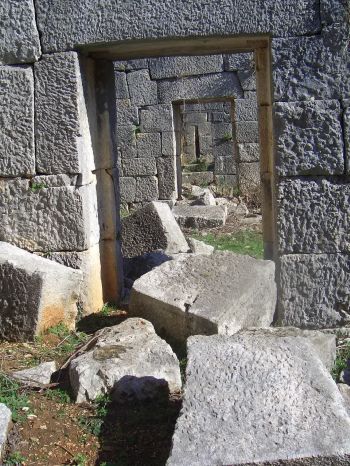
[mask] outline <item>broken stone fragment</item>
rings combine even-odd
[[[214,247],[205,243],[202,241],[197,240],[194,238],[188,238],[188,243],[192,254],[198,254],[211,255],[214,251]]]
[[[12,414],[10,410],[5,404],[1,403],[0,404],[0,459],[1,461],[7,441],[8,432],[11,426],[12,416]]]
[[[196,197],[198,198],[192,202],[191,205],[213,206],[217,205],[216,204],[215,199],[212,193],[208,188],[202,190],[204,191]]]
[[[23,341],[28,340],[50,327],[62,322],[69,328],[74,328],[77,311],[77,301],[82,278],[82,272],[64,266],[55,262],[33,254],[4,242],[0,242],[0,337],[11,341]]]
[[[69,375],[72,389],[77,402],[90,401],[102,394],[111,394],[114,400],[127,401],[131,399],[146,400],[161,395],[181,391],[181,379],[178,359],[169,345],[156,334],[151,323],[143,319],[131,318],[116,326],[103,329],[96,334],[97,339],[92,348],[87,352],[73,359],[69,368]]]
[[[51,361],[49,362],[45,362],[35,367],[19,371],[13,372],[11,376],[23,383],[31,385],[46,385],[50,383],[52,374],[56,371],[56,361]]]
[[[222,206],[210,205],[206,206],[202,205],[191,206],[187,205],[176,205],[173,209],[174,216],[179,225],[184,228],[194,228],[198,229],[209,228],[213,228],[225,225],[227,216],[227,206]]]

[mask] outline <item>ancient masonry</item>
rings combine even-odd
[[[172,55],[216,55],[240,52],[254,53],[256,66],[262,179],[264,188],[264,231],[268,257],[275,256],[278,273],[278,317],[280,323],[315,328],[344,325],[349,319],[350,270],[349,251],[350,237],[349,218],[350,86],[348,45],[349,39],[347,2],[343,0],[267,0],[263,2],[248,0],[208,2],[204,0],[185,2],[151,0],[135,2],[50,0],[3,0],[0,4],[0,135],[0,239],[84,271],[84,291],[81,297],[81,312],[89,312],[99,307],[103,301],[119,300],[120,268],[118,207],[120,202],[118,163],[125,177],[132,176],[131,160],[118,160],[116,148],[123,142],[121,127],[115,132],[110,122],[115,118],[114,61]],[[149,128],[155,131],[157,121],[164,123],[163,112],[171,104],[174,94],[171,79],[157,89],[157,96],[148,108],[142,109],[138,139],[148,143],[140,135]],[[140,179],[145,191],[153,190],[151,197],[156,196],[155,170],[166,170],[163,154],[158,159],[158,169],[144,151],[138,160],[149,173]],[[155,80],[143,68],[118,76],[155,85]],[[171,124],[163,129],[172,138]],[[241,86],[235,98],[243,98]],[[218,88],[214,82],[211,98]]]

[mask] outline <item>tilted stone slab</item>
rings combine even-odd
[[[211,256],[203,255],[182,254],[178,259],[164,263],[135,281],[131,292],[129,310],[130,314],[148,319],[154,324],[156,331],[180,343],[184,343],[189,335],[202,334],[223,334],[230,335],[245,327],[268,327],[271,323],[275,312],[276,296],[276,287],[274,279],[274,262],[258,260],[251,257],[238,255],[228,252],[214,252]]]
[[[72,330],[75,326],[75,319],[77,315],[77,300],[82,279],[81,272],[69,268],[28,252],[4,242],[0,242],[0,315],[1,319],[0,330],[1,338],[16,341],[24,341],[32,338],[48,328],[62,322]]]
[[[325,174],[344,174],[344,152],[340,105],[338,101],[312,101],[314,102],[282,103],[275,104],[275,113],[274,126],[276,141],[276,159],[278,173],[283,176],[315,174],[316,175]]]
[[[243,334],[235,336],[190,337],[188,344],[188,364],[184,400],[173,438],[173,447],[167,466],[181,465],[202,466],[217,464],[254,466],[283,465],[297,466],[318,465],[345,465],[350,459],[350,420],[339,390],[311,344],[302,337],[281,337],[269,334],[259,335]]]
[[[34,123],[34,86],[33,71],[31,67],[15,67],[5,66],[0,68],[0,113],[1,117],[0,134],[0,176],[4,177],[23,176],[33,175],[35,171]]]
[[[277,194],[278,212],[278,228],[279,248],[282,254],[295,253],[321,253],[350,252],[350,223],[348,198],[350,194],[350,185],[342,180],[330,179],[324,179],[320,177],[315,179],[307,178],[285,180],[279,183]]]
[[[95,336],[97,339],[88,352],[77,357],[71,362],[69,369],[70,382],[77,402],[90,401],[103,394],[112,394],[113,398],[119,401],[128,401],[132,399],[143,401],[165,394],[181,391],[181,379],[178,359],[169,345],[156,334],[151,323],[141,319],[131,318],[118,325],[100,330]]]
[[[0,461],[3,457],[3,455],[6,447],[7,441],[8,433],[11,427],[12,422],[12,414],[10,410],[5,404],[1,403],[0,404]]]
[[[350,306],[349,302],[350,288],[350,256],[346,254],[294,254],[281,257],[280,276],[279,280],[281,292],[278,307],[278,324],[307,328],[322,328],[341,327],[350,323],[349,312]]]
[[[223,71],[223,60],[222,55],[205,55],[201,56],[184,56],[162,57],[150,59],[150,72],[152,79],[162,79],[176,77],[214,73]]]
[[[33,63],[39,59],[41,54],[41,50],[39,36],[36,25],[36,14],[33,0],[2,0],[0,4],[0,15],[1,19],[0,30],[0,65],[7,64]]]
[[[188,228],[195,228],[199,229],[208,228],[213,228],[225,225],[227,214],[227,210],[225,206],[202,206],[176,205],[173,209],[173,213],[177,222],[181,227]]]
[[[134,257],[149,252],[161,249],[168,254],[173,254],[187,252],[189,248],[185,238],[174,218],[169,206],[161,202],[152,202],[122,220],[122,251],[124,257]]]

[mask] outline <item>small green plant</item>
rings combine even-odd
[[[340,381],[340,376],[342,371],[346,368],[348,359],[350,359],[350,341],[346,341],[345,343],[337,347],[337,354],[333,369],[332,371],[332,375],[335,381],[338,382]]]
[[[26,458],[19,452],[14,452],[10,454],[5,461],[4,466],[11,466],[9,465],[19,466],[23,464],[25,462]]]
[[[110,402],[110,397],[107,395],[100,395],[94,400],[95,414],[96,415],[88,417],[80,416],[78,419],[78,424],[86,431],[90,433],[95,436],[99,436],[100,435],[103,423],[108,411],[108,405]]]
[[[56,356],[68,354],[74,351],[75,347],[87,340],[88,335],[83,332],[73,332],[68,329],[63,323],[60,323],[55,326],[48,329],[46,333],[52,334],[58,337],[61,341],[59,345],[53,350]]]
[[[47,390],[45,393],[46,397],[51,400],[57,403],[66,404],[70,403],[71,399],[69,394],[66,390],[59,388],[55,388],[57,389]]]
[[[32,182],[30,186],[30,190],[34,193],[36,193],[43,189],[48,187],[43,183]]]
[[[224,134],[222,139],[224,140],[222,141],[232,141],[233,137],[231,133],[227,132],[225,133]]]
[[[184,384],[186,380],[186,376],[187,358],[185,357],[179,360],[180,371],[181,377],[183,384]]]
[[[102,308],[100,312],[101,314],[102,315],[106,317],[110,316],[113,312],[117,310],[117,307],[114,305],[109,303],[105,303]]]
[[[15,380],[9,377],[5,374],[0,372],[0,403],[4,403],[12,412],[12,418],[14,422],[22,421],[26,418],[22,413],[23,408],[28,408],[29,400],[26,392],[24,388]]]
[[[76,466],[86,466],[88,459],[86,455],[81,453],[77,453],[72,459],[72,463]]]
[[[140,133],[141,133],[141,130],[139,125],[134,125],[133,127],[133,131],[135,135],[135,136]]]

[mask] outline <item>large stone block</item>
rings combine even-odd
[[[139,123],[138,107],[131,103],[130,99],[116,99],[116,114],[117,128],[125,126],[126,127],[138,127]]]
[[[148,70],[139,70],[127,73],[127,81],[129,89],[130,97],[133,104],[138,106],[153,105],[158,104],[157,93],[157,84],[150,79],[149,72]]]
[[[149,107],[145,109],[140,109],[140,128],[142,132],[154,132],[173,131],[173,110],[171,104],[164,104],[162,105],[154,105]]]
[[[137,157],[136,136],[136,128],[133,124],[129,124],[125,126],[117,126],[116,131],[116,141],[117,149],[120,153],[122,158]]]
[[[117,71],[114,71],[115,83],[115,91],[116,99],[129,99],[129,93],[127,81],[126,77],[126,73]]]
[[[122,230],[122,251],[124,257],[135,257],[143,254],[161,249],[167,254],[174,254],[187,252],[189,248],[185,238],[175,220],[168,205],[161,202],[152,202],[123,219]]]
[[[118,71],[127,71],[143,69],[147,69],[149,65],[149,59],[145,58],[147,59],[140,59],[122,60],[118,60],[114,62],[114,69]]]
[[[203,36],[218,35],[216,36],[246,34],[267,33],[277,36],[299,35],[317,33],[321,28],[319,3],[314,0],[284,0],[283,7],[274,0],[268,0],[261,4],[253,0],[239,1],[233,4],[222,1],[208,4],[207,0],[196,0],[189,3],[175,3],[171,0],[167,0],[161,3],[157,0],[143,0],[138,3],[123,2],[116,4],[114,0],[105,0],[101,3],[96,0],[84,0],[83,4],[67,0],[56,2],[49,0],[39,0],[36,5],[38,26],[41,36],[43,47],[46,52],[70,49],[77,45],[102,44],[123,40],[150,39]],[[98,7],[99,14],[95,15]]]
[[[41,61],[34,65],[35,75],[35,122],[36,144],[36,164],[38,173],[45,174],[70,173],[74,174],[87,173],[94,168],[92,146],[80,72],[78,56],[75,52],[68,52],[43,56]]]
[[[204,185],[208,185],[213,182],[214,178],[214,175],[212,171],[208,171],[206,172],[196,172],[182,173],[182,184],[187,184],[200,185],[200,186]]]
[[[278,322],[284,325],[290,325],[305,328],[321,328],[340,327],[349,324],[350,304],[349,300],[350,290],[350,257],[345,254],[312,254],[302,255],[298,254],[282,256],[280,270],[280,295],[278,309]]]
[[[283,176],[315,174],[314,175],[344,174],[344,150],[341,120],[341,112],[339,102],[335,101],[313,101],[311,102],[289,103],[281,103],[275,104],[275,114],[274,125],[276,145],[276,161],[278,173]]]
[[[346,172],[348,174],[350,174],[350,100],[348,100],[343,102],[344,111],[343,114],[343,131],[345,150]]]
[[[207,206],[199,205],[176,205],[173,209],[174,216],[179,225],[184,228],[191,228],[202,229],[219,227],[225,225],[227,214],[227,210],[225,206],[221,206],[211,205]]]
[[[2,179],[0,185],[0,212],[2,219],[0,227],[0,240],[10,242],[24,249],[32,251],[79,251],[87,249],[99,241],[99,231],[96,200],[96,187],[94,183],[77,188],[73,186],[67,186],[56,188],[48,188],[31,185],[29,180],[20,179],[8,180]]]
[[[66,267],[18,248],[7,243],[0,242],[0,276],[1,300],[0,313],[1,317],[0,334],[2,338],[13,340],[22,340],[31,339],[36,335],[48,328],[63,322],[70,328],[74,328],[77,311],[76,303],[82,278],[81,272]]]
[[[136,176],[144,176],[155,175],[157,171],[156,164],[156,159],[153,157],[144,157],[142,158],[135,158],[125,159],[122,163],[121,176],[129,177],[131,176],[135,177]]]
[[[235,154],[235,145],[233,141],[234,140],[228,140],[223,139],[219,140],[213,141],[213,145],[212,154],[214,158],[221,156],[234,156]]]
[[[233,137],[233,130],[232,123],[214,123],[216,124],[212,124],[209,128],[209,131],[211,131],[212,138],[221,140],[222,142],[231,140]]]
[[[243,97],[242,89],[238,79],[236,73],[232,72],[224,72],[207,75],[186,77],[173,80],[166,80],[158,82],[158,98],[161,103],[166,103],[181,100],[201,99],[219,97]]]
[[[258,108],[256,99],[251,98],[249,99],[237,99],[235,102],[235,117],[237,121],[258,121]]]
[[[36,14],[33,0],[3,0],[0,4],[0,15],[1,19],[0,26],[0,64],[10,64],[31,63],[36,61],[40,58],[41,50],[39,36],[36,25]]]
[[[305,253],[323,253],[350,252],[350,223],[349,208],[350,184],[341,180],[320,178],[316,179],[305,179],[284,180],[279,183],[277,196],[278,212],[278,227],[279,249],[282,254]]]
[[[159,193],[159,199],[167,200],[176,198],[177,186],[177,177],[175,159],[174,157],[159,157],[156,162],[157,162],[158,185]]]
[[[119,179],[120,201],[121,204],[128,203],[132,203],[135,201],[136,189],[136,179],[132,177],[120,177]]]
[[[175,429],[172,451],[167,466],[208,466],[214,464],[236,465],[293,466],[344,466],[350,461],[350,420],[338,388],[312,345],[303,337],[287,336],[281,337],[271,334],[254,335],[242,333],[231,337],[218,336],[202,337],[191,337],[188,344],[188,361],[185,394],[181,413]]]
[[[184,255],[172,261],[165,262],[134,282],[131,294],[129,311],[132,315],[143,316],[153,323],[156,330],[176,341],[184,343],[189,335],[217,333],[231,335],[239,330],[250,326],[265,327],[271,324],[275,310],[276,300],[276,286],[274,280],[274,264],[269,261],[257,260],[248,256],[242,256],[227,252],[215,252],[211,255]]]
[[[201,56],[184,56],[162,57],[150,59],[150,71],[152,79],[159,79],[197,75],[215,73],[223,71],[223,60],[222,55],[205,55]]]
[[[147,202],[156,200],[159,198],[158,185],[158,181],[157,177],[153,176],[146,176],[142,177],[136,177],[136,185],[135,202]]]
[[[239,158],[240,162],[252,162],[259,161],[260,157],[260,149],[259,144],[255,143],[245,143],[243,144],[238,144],[238,150]]]
[[[167,131],[169,132],[162,132],[161,136],[162,146],[162,155],[167,156],[174,156],[176,152],[175,132],[171,131],[172,132]]]
[[[23,176],[29,176],[35,173],[34,121],[34,87],[33,72],[31,67],[20,67],[0,66],[0,113],[1,117],[0,134],[0,176],[4,177]]]
[[[215,160],[215,166],[214,171],[215,175],[225,175],[236,174],[237,170],[236,163],[235,159],[232,157],[226,156],[228,157],[216,157]]]
[[[225,71],[239,71],[245,69],[254,69],[255,66],[254,53],[237,53],[226,55],[224,55],[224,67]]]
[[[350,87],[348,51],[348,40],[345,24],[338,24],[323,28],[321,35],[283,39],[276,39],[272,41],[273,59],[273,74],[275,101],[292,101],[309,100],[313,97],[317,99],[336,99],[350,97]]]
[[[148,157],[153,158],[162,156],[161,143],[161,133],[139,133],[136,137],[136,141],[137,147],[138,157],[142,158],[146,158]]]
[[[238,143],[259,143],[259,127],[257,121],[237,121],[236,124],[236,137]]]
[[[260,187],[260,162],[252,162],[248,163],[239,163],[238,168],[239,187],[241,192],[244,194],[248,194],[257,191]]]

